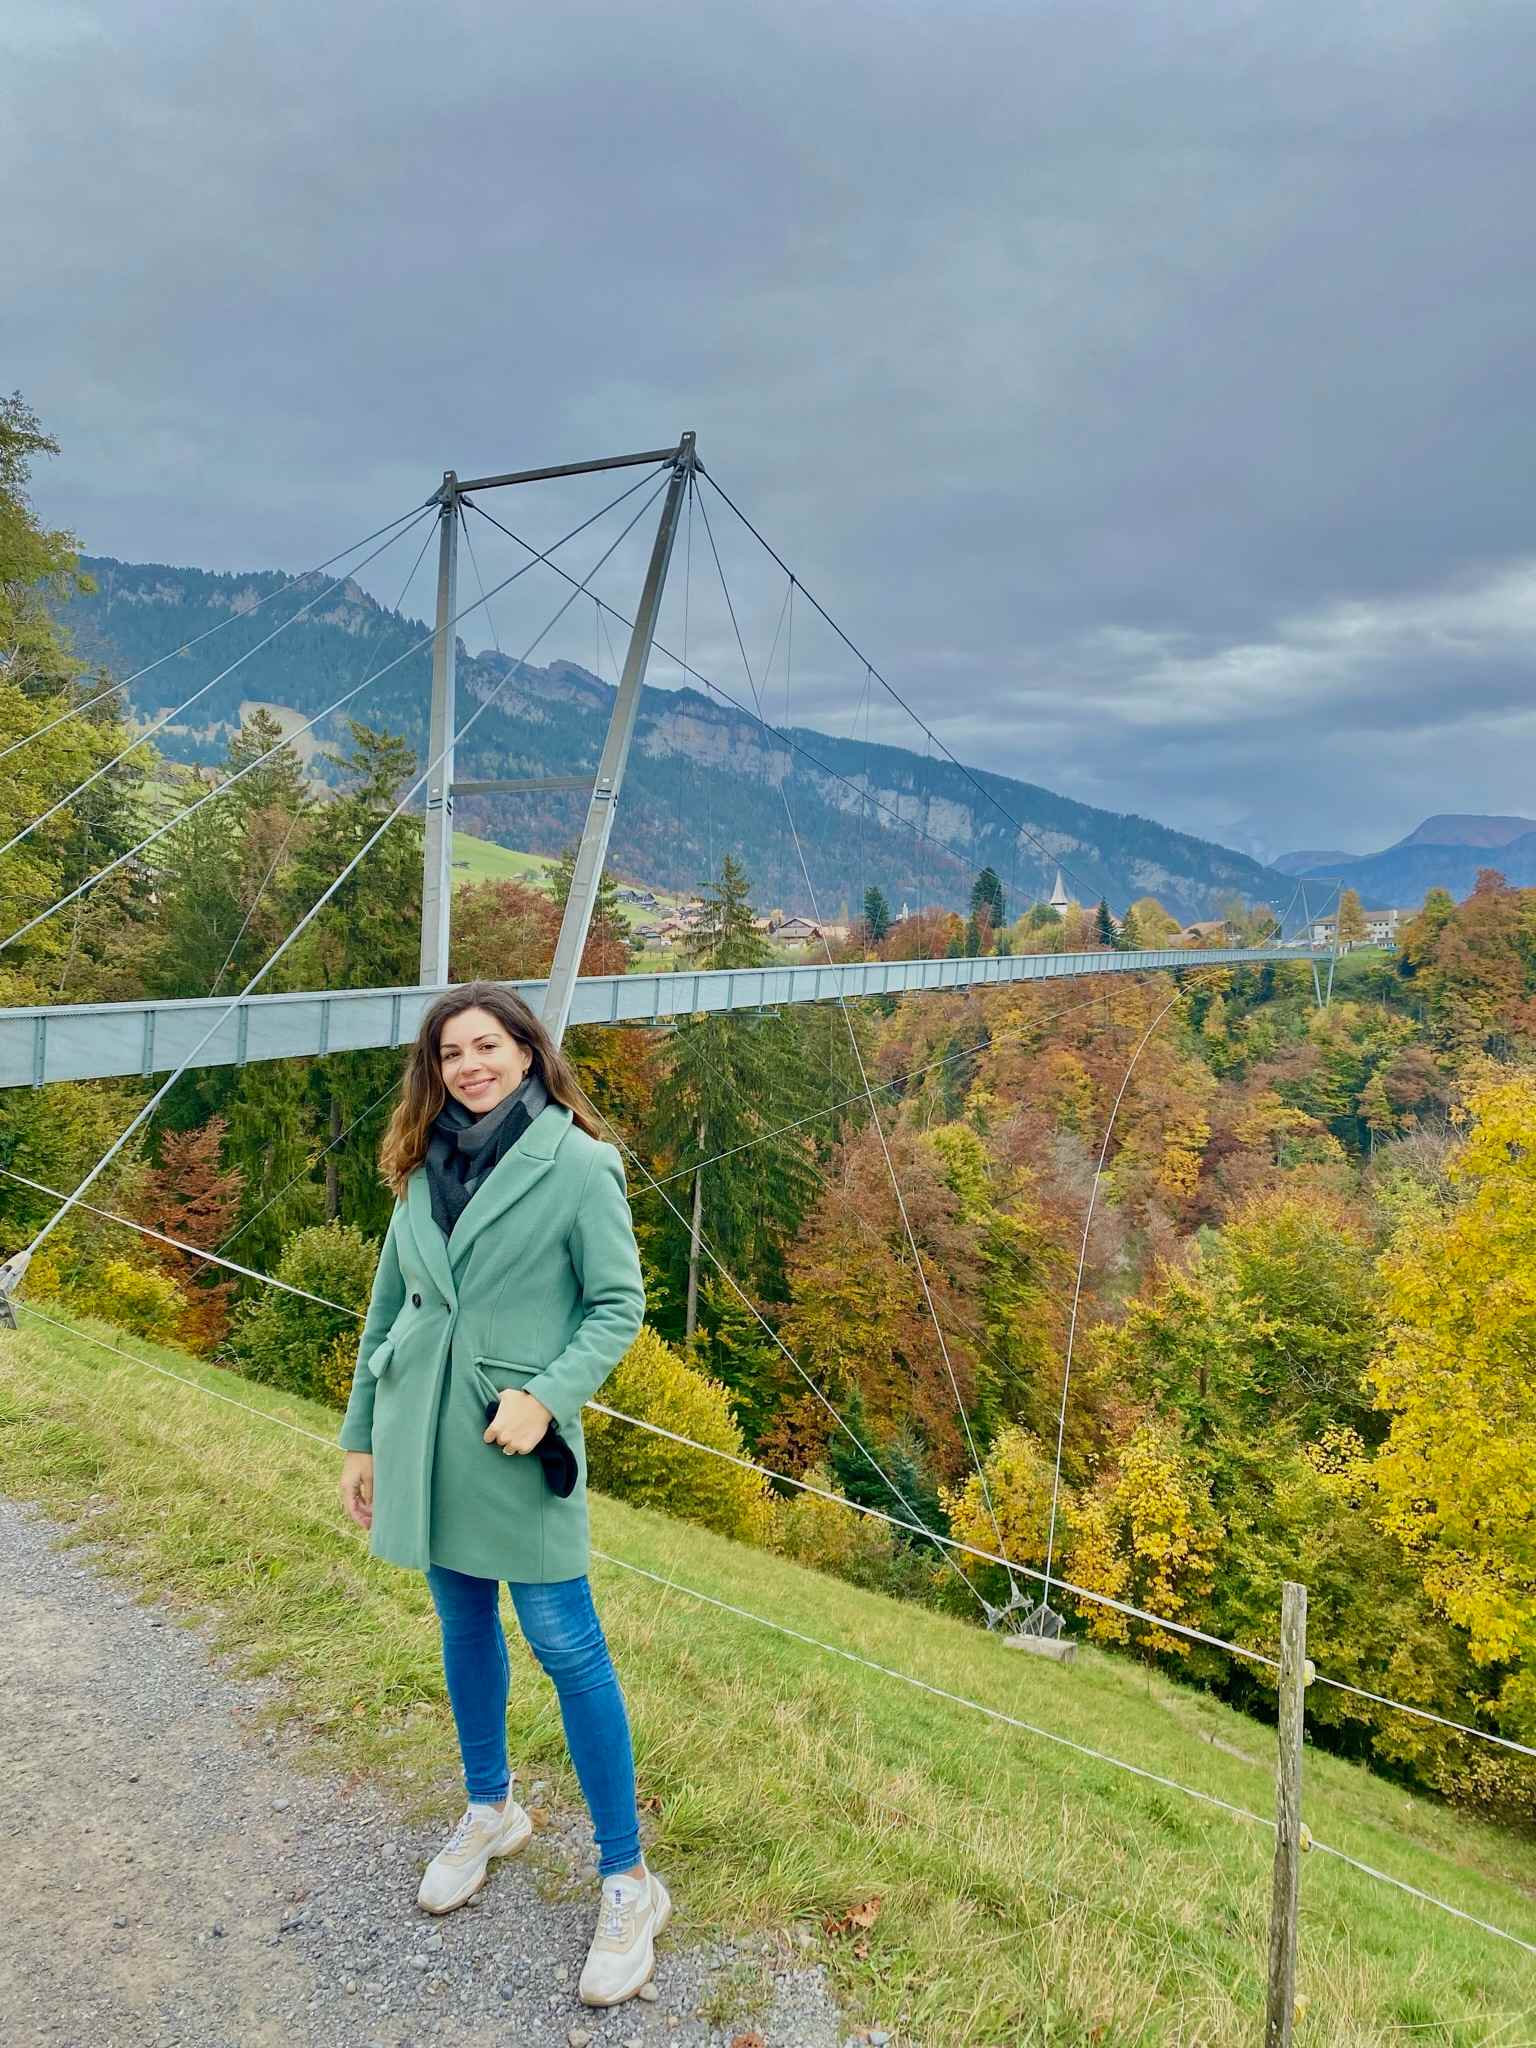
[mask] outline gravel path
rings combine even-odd
[[[177,1626],[96,1575],[81,1551],[60,1552],[53,1525],[0,1499],[0,2035],[28,2048],[395,2048],[442,2039],[470,2048],[718,2047],[754,2033],[770,2048],[840,2048],[846,2037],[820,1971],[796,1966],[789,1940],[686,1947],[675,1930],[661,1941],[655,1998],[600,2015],[580,2006],[575,1989],[597,1901],[591,1892],[572,1905],[544,1900],[530,1856],[498,1864],[475,1902],[437,1921],[413,1905],[420,1872],[454,1815],[431,1835],[409,1827],[374,1789],[298,1773],[257,1718],[279,1689],[220,1672],[198,1630]],[[574,1829],[564,1838],[537,1838],[539,1855],[581,1856]],[[755,1982],[767,2006],[730,2012],[732,1987]]]

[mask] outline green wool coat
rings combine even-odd
[[[371,1451],[375,1462],[371,1553],[394,1564],[424,1570],[430,1562],[484,1578],[547,1584],[584,1575],[589,1565],[586,1465],[580,1412],[634,1340],[644,1316],[643,1284],[619,1154],[574,1125],[569,1109],[550,1104],[473,1194],[448,1240],[434,1220],[425,1170],[414,1171],[394,1212],[379,1261],[340,1441],[345,1450]],[[550,1410],[578,1458],[579,1480],[563,1501],[549,1490],[536,1456],[510,1455],[484,1440],[486,1403],[508,1386],[523,1388]]]

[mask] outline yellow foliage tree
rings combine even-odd
[[[1346,949],[1365,940],[1368,935],[1367,923],[1358,891],[1347,887],[1340,896],[1337,912],[1337,935],[1340,946]]]
[[[1381,1520],[1420,1562],[1426,1591],[1447,1617],[1467,1631],[1471,1653],[1480,1663],[1512,1665],[1503,1703],[1528,1735],[1536,1734],[1536,1520],[1532,1514],[1536,1434],[1536,1078],[1522,1075],[1485,1080],[1468,1095],[1466,1138],[1448,1168],[1455,1198],[1446,1211],[1407,1213],[1382,1267],[1388,1336],[1368,1375],[1378,1406],[1391,1414],[1389,1433],[1372,1466]]]
[[[1210,1591],[1219,1529],[1204,1487],[1175,1436],[1152,1425],[1142,1425],[1120,1451],[1116,1468],[1071,1513],[1068,1576],[1086,1589],[1119,1598],[1177,1621],[1193,1617]],[[1167,1653],[1184,1649],[1184,1639],[1135,1623],[1109,1609],[1088,1606],[1086,1617],[1089,1633],[1100,1641],[1135,1640],[1149,1651]]]
[[[987,1489],[974,1471],[961,1489],[941,1489],[941,1501],[954,1538],[991,1554],[1001,1554],[1013,1563],[1039,1567],[1046,1555],[1052,1484],[1052,1464],[1038,1438],[1018,1424],[1007,1424],[999,1432],[983,1463]],[[1000,1598],[1008,1582],[1002,1569],[962,1555],[956,1560],[968,1576]]]
[[[773,1506],[766,1481],[758,1474],[627,1423],[591,1411],[583,1418],[590,1481],[596,1487],[639,1506],[652,1507],[745,1541],[766,1542],[772,1530]],[[599,1398],[614,1409],[739,1458],[748,1455],[744,1440],[732,1413],[726,1387],[691,1368],[649,1326],[645,1326],[600,1392]]]

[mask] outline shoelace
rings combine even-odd
[[[604,1905],[599,1927],[599,1939],[628,1946],[631,1939],[630,1923],[636,1901],[626,1899],[622,1891],[616,1887],[611,1893],[604,1891]]]
[[[457,1850],[469,1836],[475,1825],[475,1815],[467,1808],[456,1824],[446,1844],[442,1853],[449,1854]]]

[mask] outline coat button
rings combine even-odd
[[[413,1308],[420,1309],[422,1305],[422,1296],[418,1293],[413,1293],[411,1297],[411,1301]]]

